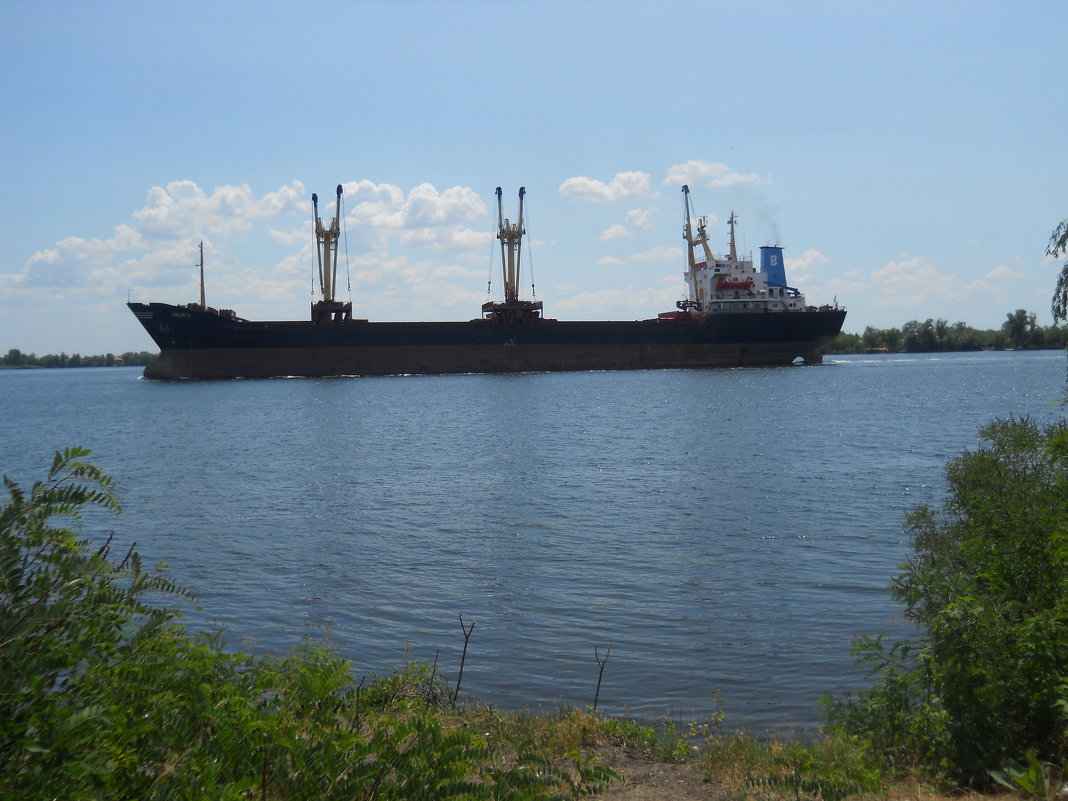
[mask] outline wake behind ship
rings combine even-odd
[[[303,376],[308,377],[727,367],[821,362],[820,347],[837,337],[847,312],[836,306],[809,307],[801,293],[787,284],[781,246],[760,247],[760,269],[736,253],[734,214],[729,218],[730,244],[727,256],[714,257],[708,243],[705,217],[692,222],[688,187],[684,187],[688,299],[677,301],[677,309],[640,321],[563,321],[544,317],[542,302],[519,298],[525,190],[520,188],[518,221],[504,219],[500,187],[496,188],[504,299],[483,304],[481,318],[457,322],[372,322],[352,317],[352,303],[336,300],[337,252],[341,227],[342,187],[338,185],[335,217],[325,223],[319,216],[317,195],[312,195],[316,234],[320,294],[307,321],[250,321],[205,305],[202,246],[200,302],[181,305],[130,302],[128,306],[161,350],[160,356],[146,367],[144,377],[157,379]]]

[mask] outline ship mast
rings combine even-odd
[[[312,321],[317,323],[329,321],[344,322],[351,319],[351,303],[342,303],[335,299],[337,272],[337,256],[340,227],[342,185],[338,184],[336,190],[336,209],[334,218],[326,225],[319,215],[317,194],[312,194],[313,208],[317,246],[318,273],[321,299],[312,305]]]
[[[201,310],[206,310],[204,266],[204,260],[203,241],[201,240],[199,247],[200,256],[199,263],[200,295],[199,305]]]
[[[732,211],[731,215],[728,222],[730,229],[730,252],[729,257],[732,263],[738,262],[736,247],[735,228],[737,220],[736,214]]]

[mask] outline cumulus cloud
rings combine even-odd
[[[215,235],[231,236],[248,232],[254,220],[276,216],[306,201],[304,186],[298,181],[257,198],[248,185],[218,187],[209,195],[192,181],[184,180],[169,183],[164,187],[156,186],[149,190],[147,206],[133,213],[134,226],[143,237],[155,239],[175,239],[192,236]]]
[[[629,315],[639,318],[651,317],[661,310],[674,309],[676,300],[684,294],[686,287],[676,278],[665,279],[665,286],[661,288],[647,288],[637,289],[632,286],[618,289],[608,289],[591,292],[583,292],[557,301],[553,306],[559,310],[576,314],[584,313],[615,317],[623,317]]]
[[[809,286],[805,289],[822,295],[831,294],[845,296],[857,295],[866,290],[868,285],[860,271],[850,271],[836,278],[832,278],[819,285]]]
[[[624,225],[618,224],[614,224],[600,234],[599,239],[602,241],[607,241],[619,238],[634,236]]]
[[[965,286],[963,291],[965,295],[985,294],[995,298],[1004,298],[1003,288],[1007,282],[1012,283],[1026,277],[1023,273],[1015,271],[1006,265],[999,265],[981,278],[971,282]]]
[[[558,190],[561,195],[582,201],[596,203],[615,201],[644,195],[650,190],[652,178],[649,174],[642,172],[622,172],[616,174],[610,183],[606,183],[583,176],[569,178],[562,183]]]
[[[656,209],[631,209],[626,216],[626,224],[615,223],[600,234],[599,239],[604,241],[633,236],[633,233],[628,226],[643,230],[650,230],[653,226],[651,219]]]
[[[305,190],[299,181],[257,197],[248,186],[221,186],[208,193],[191,181],[176,181],[148,190],[145,206],[132,213],[130,222],[115,225],[110,236],[96,238],[66,237],[57,241],[53,247],[36,251],[25,263],[21,272],[9,275],[4,283],[9,289],[41,287],[63,288],[82,287],[98,296],[115,294],[122,288],[141,286],[176,286],[190,282],[199,239],[205,238],[208,254],[213,252],[212,239],[244,235],[255,221],[279,215],[298,208]]]
[[[648,251],[632,255],[630,260],[637,261],[675,260],[682,258],[685,254],[683,250],[676,247],[659,246]]]
[[[642,230],[651,230],[653,227],[652,218],[657,209],[631,209],[626,216],[626,224]]]
[[[691,160],[668,168],[663,185],[698,184],[709,187],[725,187],[741,184],[771,184],[771,176],[762,177],[754,173],[740,173],[721,163]]]
[[[475,231],[469,224],[485,216],[487,208],[477,193],[469,187],[452,187],[440,192],[430,183],[419,184],[407,193],[395,185],[361,181],[344,185],[344,202],[349,210],[347,219],[367,235],[380,238],[400,232],[402,245],[430,247],[437,251],[482,248],[494,235],[489,231]]]
[[[455,187],[440,193],[432,185],[425,183],[416,186],[407,194],[399,187],[388,184],[375,184],[369,181],[360,181],[345,186],[344,201],[348,209],[349,219],[362,226],[385,229],[400,229],[445,224],[449,222],[465,222],[486,213],[486,207],[470,188]]]
[[[1001,265],[986,274],[985,278],[989,280],[1018,280],[1024,278],[1024,273],[1015,271],[1006,265]]]
[[[219,186],[207,192],[192,181],[181,180],[148,189],[145,204],[105,237],[65,237],[31,255],[19,270],[0,275],[0,297],[45,290],[69,293],[75,290],[96,298],[124,296],[181,303],[196,296],[197,243],[203,238],[209,267],[208,288],[215,305],[238,305],[249,315],[267,311],[255,303],[292,307],[293,300],[307,293],[316,255],[308,194],[299,180],[261,195],[244,186]],[[471,187],[456,186],[441,190],[423,182],[406,191],[394,185],[360,181],[344,184],[343,199],[348,236],[352,238],[354,279],[370,283],[389,275],[402,295],[410,297],[414,286],[438,287],[444,297],[458,296],[450,281],[468,282],[473,278],[457,262],[476,263],[482,260],[494,233],[477,227],[485,221],[486,205]],[[444,266],[437,258],[416,264],[389,254],[393,245],[430,252],[450,252],[450,261]],[[234,259],[230,242],[247,240],[258,255]],[[333,192],[321,199],[320,215],[334,216]],[[265,244],[283,253],[259,253]]]
[[[813,249],[808,249],[801,256],[796,258],[784,257],[788,280],[797,285],[801,284],[813,275],[815,265],[830,263],[828,259],[820,251]]]
[[[490,231],[477,231],[470,228],[457,229],[451,226],[435,226],[404,231],[399,238],[399,244],[406,246],[427,246],[432,248],[436,251],[469,250],[482,248],[494,239],[494,234]]]
[[[484,278],[484,271],[477,271],[454,264],[440,266],[433,269],[430,274],[432,278],[446,278],[477,279]]]
[[[909,257],[907,253],[902,253],[899,261],[889,263],[870,274],[880,288],[874,303],[880,306],[917,306],[934,295],[948,296],[955,292],[956,277],[939,272],[921,257]]]
[[[1006,265],[999,265],[981,277],[962,286],[956,275],[941,273],[921,257],[909,257],[907,253],[902,253],[899,261],[889,263],[871,274],[871,278],[878,288],[875,305],[912,307],[933,299],[958,301],[983,295],[998,299],[1004,299],[1006,286],[1025,277],[1023,273],[1018,272]]]

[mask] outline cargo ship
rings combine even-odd
[[[210,308],[205,301],[202,245],[199,302],[182,305],[128,302],[128,306],[160,349],[160,356],[144,369],[145,378],[162,379],[359,376],[609,370],[708,368],[822,362],[821,347],[837,337],[847,312],[836,305],[810,307],[799,290],[787,284],[781,246],[761,246],[759,268],[736,252],[735,215],[729,216],[729,251],[716,257],[708,244],[707,218],[695,218],[686,185],[683,236],[687,244],[687,298],[676,302],[677,308],[648,319],[628,321],[566,321],[544,317],[542,301],[520,299],[519,293],[524,225],[524,189],[520,189],[517,222],[504,218],[501,188],[496,189],[504,300],[484,303],[481,318],[454,322],[373,322],[352,317],[352,303],[336,299],[342,187],[338,185],[336,215],[325,221],[320,217],[317,196],[312,194],[320,296],[311,306],[310,318],[303,321],[252,321],[241,318],[232,310]]]

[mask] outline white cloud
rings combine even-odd
[[[902,253],[900,261],[890,263],[870,274],[879,289],[875,304],[881,306],[894,306],[913,307],[930,300],[944,300],[958,301],[982,295],[997,299],[1004,299],[1006,282],[1017,282],[1025,276],[1002,264],[980,278],[961,286],[955,274],[943,274],[919,257],[909,257],[907,253]]]
[[[626,216],[626,224],[613,224],[599,235],[600,241],[608,241],[620,238],[633,236],[632,231],[626,226],[632,226],[640,230],[649,230],[653,227],[651,219],[656,209],[634,209],[629,211]]]
[[[685,254],[681,248],[673,247],[659,246],[648,251],[641,253],[635,254],[630,257],[632,261],[653,261],[658,260],[681,259]]]
[[[440,192],[430,183],[419,184],[406,194],[401,188],[393,185],[361,181],[345,185],[344,202],[348,210],[347,221],[365,237],[381,247],[391,236],[399,234],[399,243],[404,246],[431,247],[435,252],[483,249],[493,238],[493,232],[472,230],[470,223],[485,217],[487,208],[476,192],[469,187],[452,187]]]
[[[314,235],[311,218],[298,227],[288,231],[285,231],[274,228],[268,229],[268,235],[276,242],[287,247],[299,247],[314,239]]]
[[[651,175],[641,172],[622,172],[616,174],[609,184],[583,176],[569,178],[562,183],[558,190],[560,194],[578,200],[596,203],[615,201],[622,199],[641,196],[647,193],[651,186]]]
[[[823,295],[832,294],[846,297],[860,294],[867,288],[867,284],[858,271],[852,271],[836,278],[832,278],[819,285],[810,286],[806,288],[806,295],[817,294]]]
[[[220,186],[208,193],[191,181],[184,180],[150,188],[145,206],[131,213],[131,222],[116,225],[108,238],[67,237],[29,257],[21,272],[5,275],[0,285],[5,293],[36,286],[67,287],[89,285],[103,295],[118,286],[140,288],[180,286],[189,282],[199,240],[203,238],[216,277],[226,268],[223,245],[215,239],[247,236],[256,222],[294,212],[309,217],[308,198],[299,180],[258,197],[246,186]],[[398,236],[402,245],[427,247],[435,251],[481,251],[492,239],[492,232],[475,230],[468,224],[486,215],[486,206],[471,188],[456,186],[440,192],[428,183],[419,184],[406,194],[398,186],[362,181],[347,184],[343,202],[356,204],[347,217],[364,238],[374,240],[369,249],[386,247],[386,237]],[[285,255],[272,269],[276,279],[305,273],[314,259],[314,241],[309,218],[289,230],[270,226],[265,235],[274,242],[299,252]],[[320,204],[320,215],[330,217],[334,212],[332,196]],[[265,280],[262,265],[251,278],[253,283]]]
[[[1020,272],[1016,272],[1006,265],[1001,265],[986,274],[985,278],[993,281],[1004,280],[1012,281],[1024,278],[1024,274]]]
[[[670,285],[666,285],[662,288],[648,288],[636,289],[632,286],[619,289],[608,289],[597,291],[580,293],[556,302],[553,308],[576,314],[582,313],[624,317],[628,315],[639,319],[652,317],[660,312],[675,308],[675,301],[683,295],[685,288],[681,282],[673,278]]]
[[[1006,282],[1010,283],[1017,282],[1025,277],[1024,273],[1015,271],[1006,265],[1001,265],[988,272],[983,278],[973,281],[964,287],[964,294],[970,296],[981,294],[989,295],[994,298],[1001,299],[1005,298],[1004,287]]]
[[[468,223],[485,215],[487,208],[475,191],[469,187],[453,187],[440,192],[430,183],[419,184],[406,195],[401,188],[388,184],[378,185],[366,180],[347,184],[343,200],[348,210],[348,218],[358,225],[378,229],[415,229]]]
[[[624,263],[623,261],[615,257],[610,256],[606,256],[597,260],[597,264],[604,265],[619,265]]]
[[[947,275],[939,272],[920,257],[909,257],[907,253],[902,253],[899,261],[890,263],[872,272],[871,276],[880,288],[874,303],[879,306],[899,306],[910,307],[917,306],[934,296],[956,296],[956,275]]]
[[[786,265],[790,270],[801,269],[811,269],[812,265],[829,263],[829,259],[819,251],[814,249],[810,249],[803,252],[801,256],[796,258],[786,257],[784,259]]]
[[[725,187],[740,184],[768,184],[772,182],[770,175],[762,178],[755,173],[737,173],[725,164],[712,162],[691,160],[668,168],[663,185],[699,184],[709,187]]]
[[[726,164],[692,160],[682,164],[674,165],[668,168],[663,185],[677,185],[693,183],[707,179],[714,179],[730,171]]]
[[[642,230],[650,230],[653,228],[652,217],[656,213],[656,209],[631,209],[626,216],[626,224]]]
[[[965,295],[988,294],[994,297],[1001,297],[1002,295],[997,284],[982,279],[978,279],[965,286],[963,292]]]
[[[484,271],[478,271],[463,267],[459,265],[451,264],[453,265],[443,265],[435,268],[430,272],[430,277],[437,279],[451,278],[472,279],[477,279],[484,278],[485,274]]]
[[[470,228],[457,229],[451,226],[436,226],[405,231],[400,235],[399,243],[404,246],[423,246],[430,247],[437,251],[482,249],[495,238],[491,231],[475,231]]]
[[[619,224],[614,224],[600,234],[599,239],[602,241],[607,241],[619,238],[634,236],[625,226]]]
[[[423,183],[412,189],[408,194],[406,222],[408,226],[439,226],[469,222],[485,215],[487,209],[476,192],[469,187],[452,187],[439,193],[430,183]]]
[[[815,265],[828,264],[829,260],[820,251],[813,249],[808,249],[801,256],[796,258],[784,257],[785,264],[788,281],[795,285],[799,285],[807,280],[813,275]]]
[[[184,180],[168,183],[166,187],[152,187],[148,194],[149,205],[133,214],[134,226],[143,237],[155,239],[173,239],[211,235],[231,236],[247,232],[253,220],[276,216],[288,210],[297,208],[305,199],[304,185],[298,181],[257,198],[248,185],[237,186],[227,185],[216,188],[209,196],[192,181]]]
[[[25,264],[22,271],[4,281],[10,287],[69,287],[84,286],[92,293],[103,296],[131,287],[152,286],[174,287],[190,281],[199,238],[205,238],[207,252],[212,253],[212,237],[227,237],[245,234],[255,221],[296,209],[305,191],[299,181],[257,198],[248,186],[220,186],[208,194],[191,181],[176,181],[149,189],[146,206],[132,213],[132,222],[116,225],[107,238],[65,237],[52,248],[36,251]],[[270,232],[277,242],[282,232]]]

